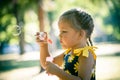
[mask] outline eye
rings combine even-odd
[[[68,32],[66,31],[60,31],[61,34],[66,33]]]
[[[62,33],[67,33],[67,31],[62,31]]]

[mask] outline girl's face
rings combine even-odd
[[[60,38],[60,42],[63,48],[67,49],[68,48],[78,48],[80,45],[80,32],[72,28],[70,24],[69,23],[65,21],[64,23],[64,21],[60,21],[58,25],[59,27],[60,32],[59,36]]]

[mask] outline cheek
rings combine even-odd
[[[64,43],[64,44],[71,45],[69,44],[74,43],[79,40],[78,35],[74,34],[76,35],[71,35],[67,36],[69,35],[64,35],[61,37]]]
[[[71,37],[63,37],[64,41],[64,44],[68,45],[72,45],[70,44],[73,43],[74,39]]]
[[[80,40],[78,36],[76,35],[74,35],[69,38],[69,42],[73,44],[78,42]]]
[[[65,36],[64,36],[60,39],[62,39],[62,43],[65,45],[67,45],[71,42],[70,41],[69,37]]]

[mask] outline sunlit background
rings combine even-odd
[[[57,80],[57,76],[48,76],[41,67],[40,63],[39,62],[39,50],[40,52],[39,45],[36,43],[35,38],[35,34],[36,32],[45,31],[48,33],[49,37],[53,42],[52,44],[49,44],[49,50],[51,54],[51,56],[55,56],[63,52],[60,45],[58,35],[59,34],[57,22],[60,15],[65,11],[72,8],[80,8],[90,13],[92,16],[94,20],[95,28],[92,36],[92,40],[95,46],[99,47],[96,51],[97,56],[96,75],[97,80],[120,80],[120,27],[120,0],[0,0],[0,80],[51,80],[55,79]]]

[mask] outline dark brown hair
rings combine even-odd
[[[79,9],[73,9],[69,10],[65,12],[61,15],[59,20],[63,20],[68,21],[71,25],[71,27],[77,30],[81,30],[82,29],[86,31],[86,36],[88,40],[87,43],[90,47],[91,46],[93,45],[91,39],[91,35],[93,31],[94,25],[93,20],[91,16],[91,15],[86,12]]]

